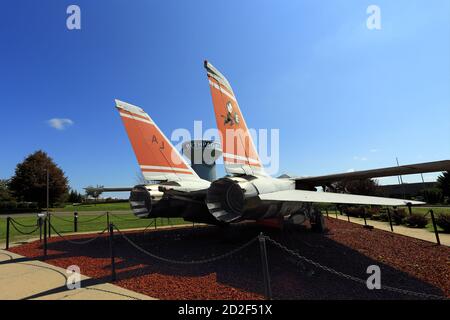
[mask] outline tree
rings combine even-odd
[[[443,194],[440,188],[428,188],[421,191],[421,194],[424,198],[425,202],[429,203],[430,204],[436,204],[441,202],[442,200]]]
[[[446,172],[445,172],[437,178],[438,186],[438,188],[442,191],[442,195],[448,197],[450,197],[450,172],[448,171]]]
[[[15,200],[14,199],[14,198],[11,193],[11,192],[8,187],[9,180],[5,179],[0,179],[0,202],[11,201]]]
[[[37,202],[42,207],[46,207],[47,173],[47,169],[49,174],[49,199],[50,205],[61,200],[68,193],[68,179],[62,169],[58,167],[50,157],[44,151],[39,150],[30,155],[21,163],[16,166],[15,173],[8,184],[9,188],[15,197],[22,201],[33,202]]]
[[[350,193],[360,195],[376,195],[378,188],[378,182],[375,180],[368,178],[368,179],[354,180],[340,181],[332,185],[336,192],[345,193]]]
[[[82,195],[78,192],[75,190],[71,190],[68,196],[68,202],[71,203],[81,203],[83,200],[83,195]]]

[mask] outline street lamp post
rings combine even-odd
[[[46,201],[47,213],[47,217],[49,213],[49,171],[47,167],[46,172]]]

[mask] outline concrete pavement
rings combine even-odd
[[[69,290],[66,285],[69,275],[65,269],[50,265],[41,261],[30,259],[5,250],[0,250],[0,288],[0,300],[7,300],[31,299],[46,300],[150,300],[154,300],[154,298],[119,287],[110,283],[101,283],[97,280],[81,275],[81,289]]]

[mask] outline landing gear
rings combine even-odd
[[[311,228],[314,232],[320,233],[324,233],[326,229],[325,219],[320,210],[319,210],[315,208],[314,207],[313,212],[310,218]]]

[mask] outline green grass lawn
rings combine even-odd
[[[110,222],[114,223],[119,229],[142,228],[151,225],[150,228],[154,228],[154,219],[141,219],[137,218],[131,213],[129,214],[110,214]],[[78,232],[101,231],[107,227],[107,217],[105,215],[93,220],[98,215],[87,215],[79,214],[78,225]],[[70,233],[74,231],[73,216],[69,215],[57,216],[53,215],[51,218],[51,225],[60,233]],[[36,217],[11,217],[17,222],[31,227],[23,227],[17,224],[17,228],[22,231],[29,232],[33,231],[36,227],[37,219]],[[39,237],[39,229],[29,235],[22,235],[11,226],[10,227],[10,241],[14,240],[18,241],[33,238]],[[156,218],[157,226],[176,225],[190,223],[181,218]],[[6,238],[6,217],[4,218],[0,218],[0,241],[4,242]],[[52,231],[52,235],[56,234]]]
[[[99,211],[131,211],[129,202],[127,201],[128,202],[112,203],[87,204],[75,205],[77,206],[71,205],[67,205],[63,208],[53,208],[52,211],[59,212],[70,212]]]
[[[412,213],[424,214],[428,213],[430,209],[432,209],[435,215],[441,213],[443,213],[450,214],[450,206],[445,206],[447,207],[412,207]],[[408,213],[408,208],[406,207],[400,207],[398,208],[404,208]]]

